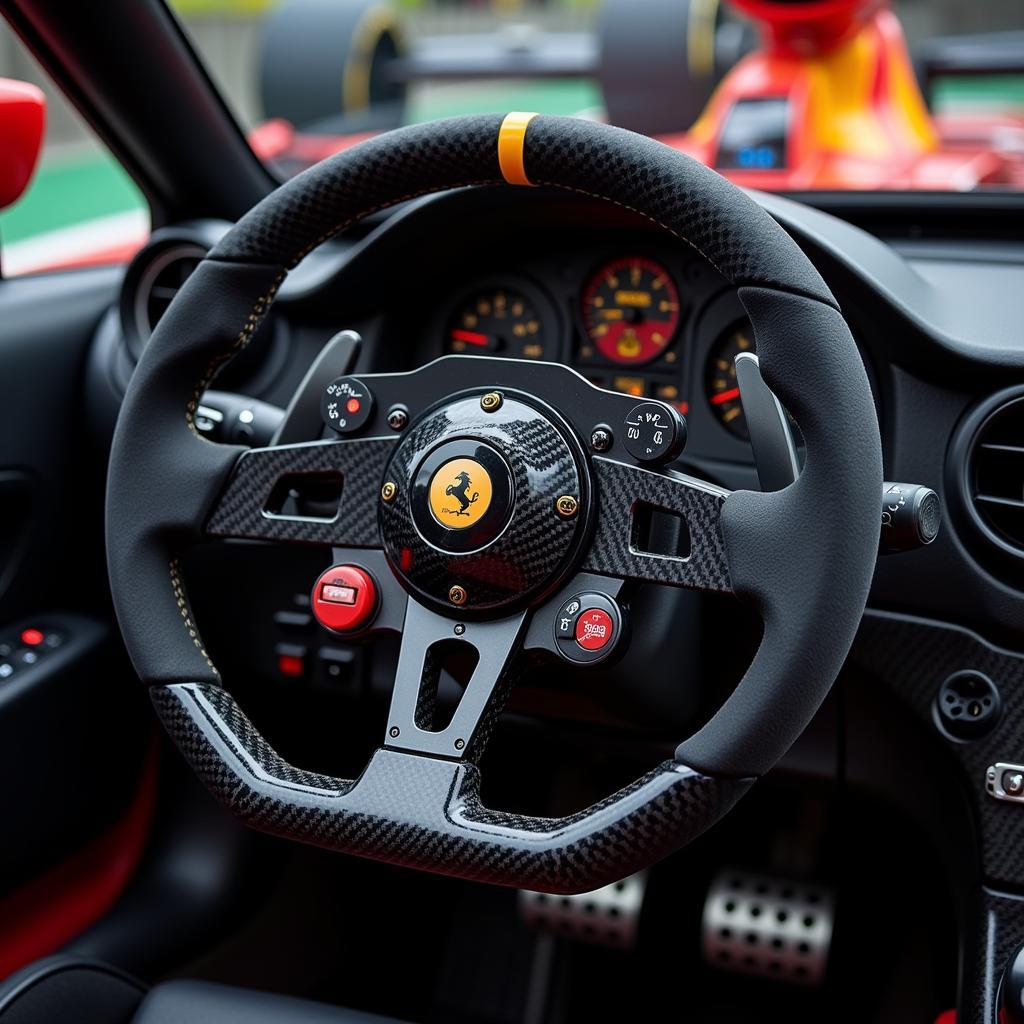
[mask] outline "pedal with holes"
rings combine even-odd
[[[641,872],[620,881],[591,892],[572,896],[556,896],[519,889],[518,907],[521,919],[529,927],[568,939],[622,949],[634,947],[647,884],[646,872]]]
[[[824,982],[833,932],[835,900],[833,891],[826,886],[726,869],[714,878],[707,894],[702,917],[702,949],[706,961],[717,968],[809,986],[818,986]]]

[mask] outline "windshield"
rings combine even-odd
[[[526,110],[601,119],[659,138],[745,185],[772,190],[1018,190],[1024,187],[1024,4],[1002,0],[809,0],[550,0],[532,3],[509,0],[406,0],[391,5],[372,0],[171,0],[175,11],[258,154],[280,174],[290,174],[373,133],[410,123],[463,113]]]

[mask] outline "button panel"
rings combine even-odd
[[[555,644],[558,651],[565,659],[576,664],[594,664],[607,660],[619,645],[623,635],[623,617],[618,604],[606,595],[594,592],[585,592],[573,596],[557,610],[553,625]]]
[[[26,627],[18,633],[0,638],[0,683],[37,664],[53,651],[62,646],[66,638],[61,631],[36,627]]]

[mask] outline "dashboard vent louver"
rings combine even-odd
[[[986,416],[975,433],[968,454],[967,473],[968,495],[977,521],[998,545],[1024,558],[1024,394],[997,407]]]
[[[141,281],[137,299],[139,316],[138,321],[139,330],[148,338],[166,311],[174,297],[205,255],[205,250],[195,245],[186,244],[167,249],[156,257]]]

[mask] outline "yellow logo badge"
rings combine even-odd
[[[446,463],[437,470],[430,483],[429,498],[432,514],[439,523],[449,529],[464,529],[477,523],[488,510],[492,499],[492,482],[488,473],[480,463],[471,458],[457,458]]]

